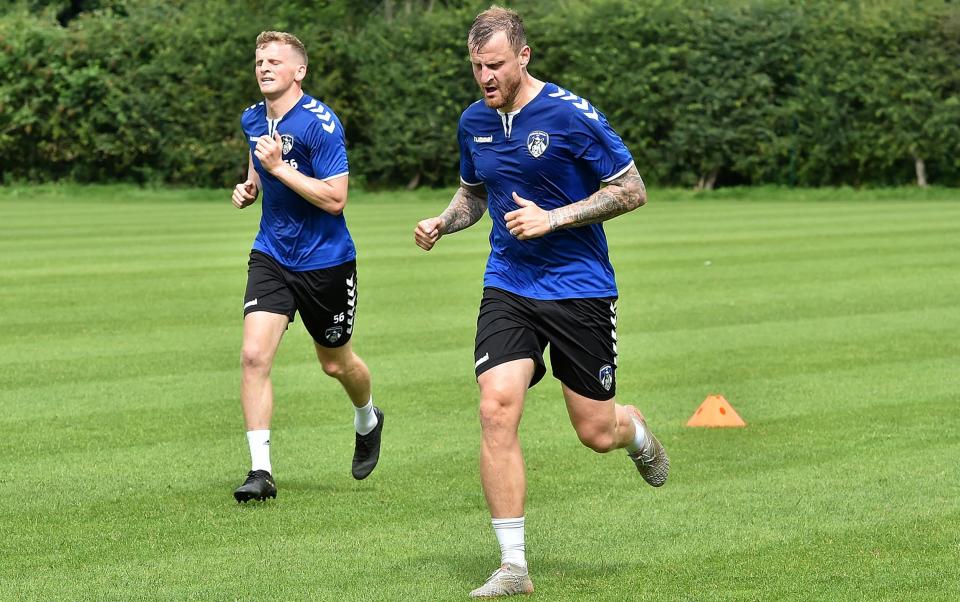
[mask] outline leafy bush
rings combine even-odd
[[[297,32],[308,48],[311,62],[305,88],[335,109],[346,127],[352,175],[371,186],[446,185],[457,181],[456,125],[460,112],[478,96],[467,59],[465,37],[472,17],[487,4],[478,0],[327,1],[289,0],[271,3],[269,11],[256,1],[116,0],[75,3],[20,0],[0,18],[0,181],[69,179],[79,181],[123,180],[213,186],[231,185],[243,174],[245,145],[238,123],[240,111],[260,97],[253,76],[253,40],[265,28]],[[934,0],[851,3],[781,0],[708,2],[704,0],[609,0],[540,2],[517,0],[514,4],[524,16],[534,53],[530,73],[583,95],[604,112],[632,150],[642,174],[651,182],[705,187],[728,184],[879,185],[915,181],[925,175],[932,183],[960,184],[960,5]]]

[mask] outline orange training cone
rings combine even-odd
[[[702,403],[687,422],[685,426],[696,427],[745,427],[746,423],[722,395],[709,395]]]

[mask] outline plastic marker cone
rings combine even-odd
[[[747,426],[745,422],[722,395],[709,395],[702,403],[687,422],[685,426],[696,427],[742,427]]]

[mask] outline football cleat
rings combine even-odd
[[[628,411],[637,429],[643,429],[645,437],[645,443],[642,449],[627,453],[633,461],[644,480],[653,487],[660,487],[665,483],[668,477],[670,462],[663,446],[656,438],[647,425],[644,418],[634,406],[628,406]]]
[[[244,483],[234,491],[234,496],[237,502],[246,502],[252,499],[263,501],[267,498],[276,498],[277,494],[277,489],[271,473],[265,470],[258,470],[249,472]]]
[[[534,590],[527,568],[507,562],[493,572],[484,584],[478,588],[470,592],[469,596],[475,598],[489,598],[521,594],[531,594]]]
[[[356,434],[355,441],[355,450],[352,462],[352,476],[359,481],[370,475],[378,463],[380,453],[381,437],[384,421],[384,413],[374,405],[373,410],[378,420],[377,424],[372,431],[365,435]]]

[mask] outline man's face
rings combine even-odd
[[[471,50],[470,55],[474,76],[483,93],[483,101],[489,108],[511,110],[519,92],[521,84],[522,70],[529,58],[530,50],[526,45],[518,56],[513,50],[505,32],[501,31],[494,34],[483,46],[476,50]]]
[[[256,49],[256,77],[261,91],[265,98],[271,99],[280,97],[296,83],[302,81],[306,72],[306,68],[300,55],[292,46],[276,42],[270,42],[264,46]]]

